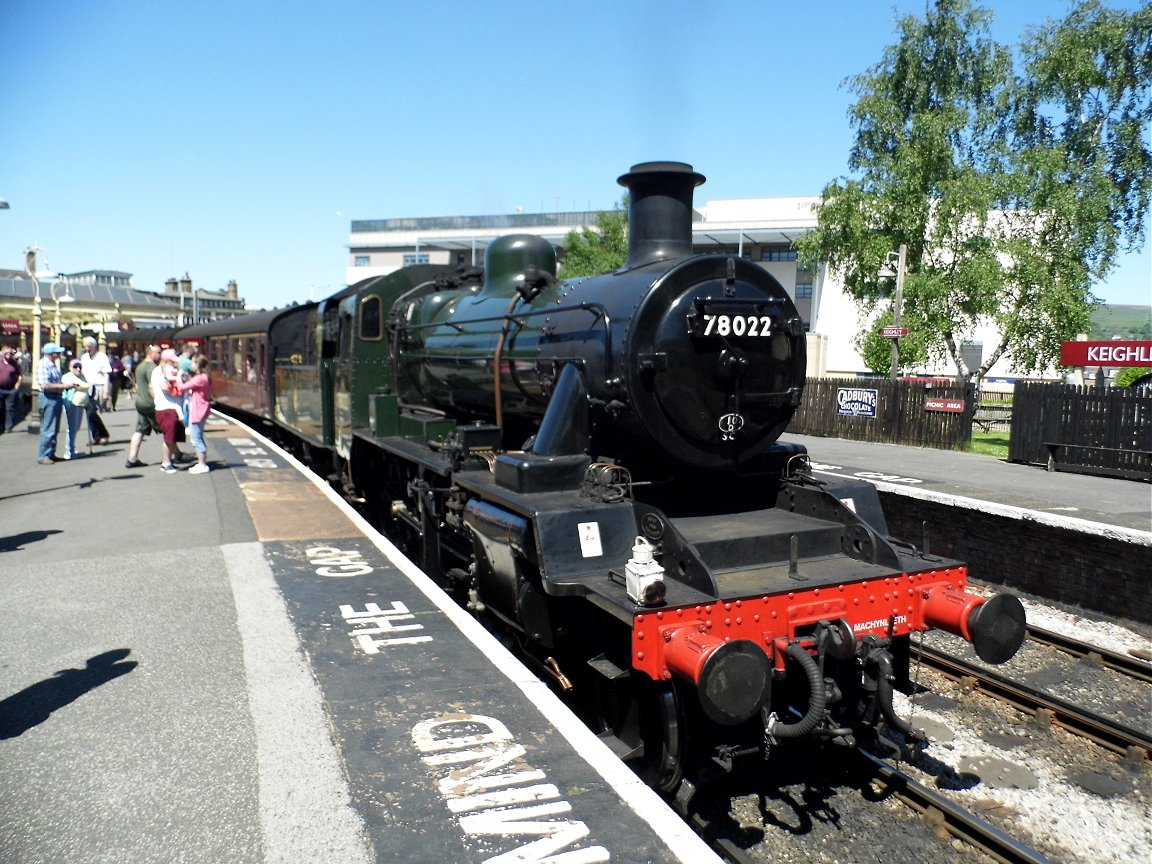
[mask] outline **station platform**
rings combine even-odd
[[[865,479],[886,491],[927,500],[946,500],[950,505],[1006,511],[1026,511],[1032,521],[1044,521],[1058,527],[1094,533],[1109,531],[1146,546],[1152,541],[1152,484],[1141,481],[1062,472],[1048,472],[1041,466],[1010,463],[992,456],[964,452],[786,434],[780,440],[801,444],[807,448],[815,474]]]
[[[112,443],[91,447],[84,457],[41,467],[27,420],[0,440],[0,838],[0,860],[36,864],[106,861],[146,862],[533,862],[707,862],[720,860],[528,671],[470,616],[446,598],[351,509],[286,454],[250,430],[214,415],[208,427],[210,474],[164,473],[158,469],[160,444],[153,436],[142,447],[143,468],[124,467],[135,411],[105,413]]]

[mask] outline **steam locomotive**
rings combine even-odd
[[[909,686],[910,633],[939,628],[965,637],[986,662],[1005,662],[1024,641],[1024,607],[1009,594],[988,599],[966,592],[966,567],[890,537],[874,486],[813,476],[804,447],[778,442],[804,393],[806,335],[787,291],[764,269],[737,256],[691,254],[692,194],[704,178],[683,162],[649,162],[618,178],[630,196],[628,261],[620,270],[588,278],[558,279],[554,247],[533,235],[508,235],[490,243],[482,270],[417,266],[360,282],[321,302],[185,329],[177,338],[198,340],[210,359],[217,401],[264,421],[371,513],[389,536],[460,602],[492,621],[550,678],[610,746],[658,789],[671,794],[707,768],[728,767],[794,738],[856,744],[890,728],[913,734],[893,708],[893,689]]]

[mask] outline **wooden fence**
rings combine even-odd
[[[1109,388],[1019,381],[1015,386],[1009,454],[1009,461],[1044,464],[1051,470],[1064,470],[1152,480],[1152,388]]]
[[[791,433],[947,449],[963,449],[971,439],[975,399],[972,387],[909,380],[869,379],[810,379],[806,384],[802,403],[788,428]]]

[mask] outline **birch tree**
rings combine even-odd
[[[981,379],[1009,348],[1014,369],[1023,373],[1042,369],[1059,358],[1059,343],[1087,329],[1094,298],[1090,289],[1114,267],[1119,252],[1138,248],[1152,184],[1152,153],[1149,148],[1152,4],[1134,12],[1110,11],[1094,0],[1079,3],[1063,20],[1046,22],[1027,33],[1016,55],[989,37],[990,13],[964,0],[934,0],[923,19],[908,15],[897,23],[897,38],[874,67],[846,82],[859,99],[849,111],[856,137],[848,159],[850,175],[827,184],[817,208],[818,227],[797,243],[802,261],[829,263],[866,316],[880,321],[891,302],[887,283],[876,276],[889,251],[908,244],[902,323],[921,337],[930,358],[951,357],[963,379]],[[966,367],[959,347],[982,324],[991,322],[1001,335],[978,370]]]

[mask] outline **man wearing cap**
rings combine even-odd
[[[63,383],[61,371],[57,363],[57,358],[64,353],[62,348],[54,343],[47,343],[42,350],[42,357],[36,366],[35,377],[39,393],[38,404],[40,416],[39,465],[50,465],[58,460],[55,454],[56,442],[62,410],[62,398],[65,391],[74,389],[74,385]]]
[[[0,409],[3,413],[3,432],[12,432],[16,419],[16,412],[20,386],[22,378],[22,371],[11,347],[4,347],[0,354]]]

